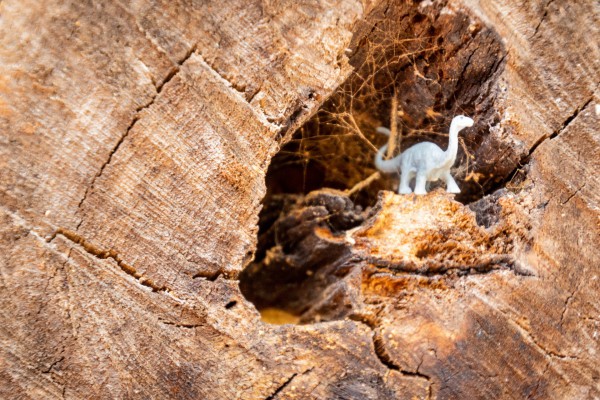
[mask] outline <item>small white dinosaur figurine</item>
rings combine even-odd
[[[409,185],[412,178],[416,176],[416,181],[414,193],[418,195],[426,194],[426,181],[445,180],[447,192],[454,193],[460,193],[460,189],[451,175],[450,170],[456,159],[458,147],[458,133],[464,128],[472,126],[474,122],[471,118],[461,115],[453,118],[450,127],[448,148],[444,153],[439,146],[431,142],[424,142],[413,145],[399,155],[389,160],[382,159],[388,146],[386,145],[379,149],[375,158],[375,166],[383,173],[400,173],[400,183],[398,193],[403,194],[410,194],[412,191]],[[377,132],[390,136],[390,130],[384,127],[378,127]]]

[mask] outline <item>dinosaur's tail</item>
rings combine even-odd
[[[391,133],[391,132],[388,128],[380,126],[381,127],[376,128],[376,132],[383,134],[389,137]]]
[[[385,173],[398,173],[400,169],[401,154],[391,159],[387,160],[382,159],[387,150],[388,146],[387,144],[379,149],[375,157],[375,165],[378,170]],[[379,133],[389,136],[390,134],[390,129],[383,127],[379,127],[375,130]]]

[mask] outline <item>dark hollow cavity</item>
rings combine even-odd
[[[369,141],[378,148],[387,143],[387,137],[374,132],[378,126],[390,126],[391,97],[396,93],[399,106],[397,112],[398,129],[402,132],[401,150],[421,141],[433,141],[446,150],[450,122],[455,115],[464,114],[475,119],[475,125],[461,132],[459,150],[453,173],[462,192],[455,198],[465,204],[474,202],[502,187],[518,164],[519,156],[499,122],[498,100],[502,93],[498,80],[503,69],[506,52],[499,36],[476,19],[459,11],[447,13],[439,2],[424,8],[417,2],[391,2],[375,10],[357,26],[348,54],[355,72],[292,137],[272,160],[266,177],[267,191],[260,216],[258,246],[255,259],[240,276],[241,292],[259,309],[276,308],[304,318],[300,321],[309,321],[310,310],[324,297],[324,293],[341,289],[334,286],[349,272],[346,248],[315,239],[314,229],[323,229],[334,235],[343,235],[346,230],[361,224],[368,215],[381,189],[396,190],[398,182],[397,176],[386,176],[347,196],[339,192],[350,188],[376,172],[373,163],[375,152]],[[332,310],[343,310],[348,296],[339,296],[341,304],[331,304]],[[479,217],[484,225],[494,221]],[[329,293],[328,299],[335,302],[336,296]],[[429,191],[441,185],[433,184]]]

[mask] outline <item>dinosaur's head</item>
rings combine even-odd
[[[460,116],[455,116],[452,121],[452,125],[454,125],[459,130],[464,128],[473,126],[474,122],[473,119],[463,115],[458,115]]]

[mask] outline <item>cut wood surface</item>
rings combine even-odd
[[[600,134],[600,6],[597,2],[464,0],[409,2],[333,0],[295,1],[33,1],[2,0],[0,8],[0,398],[353,399],[600,399]],[[495,110],[475,156],[505,172],[494,183],[499,190],[467,206],[436,190],[421,199],[384,192],[371,210],[357,210],[342,192],[326,191],[303,197],[285,207],[275,223],[286,227],[290,246],[268,248],[273,264],[252,262],[259,244],[258,223],[270,159],[353,72],[352,54],[360,55],[361,38],[378,33],[369,20],[395,17],[403,7],[432,20],[448,14],[470,20],[470,26],[484,26],[506,46],[506,57],[493,62],[495,79],[482,96]],[[253,291],[271,289],[271,297],[262,296],[265,307],[287,295],[302,324],[270,325],[242,294],[238,278],[247,265]],[[473,45],[459,49],[446,79],[476,76],[486,64],[485,50]],[[285,265],[292,274],[313,274],[298,286],[277,269]],[[314,266],[302,265],[312,255]],[[502,144],[501,157],[493,151]]]

